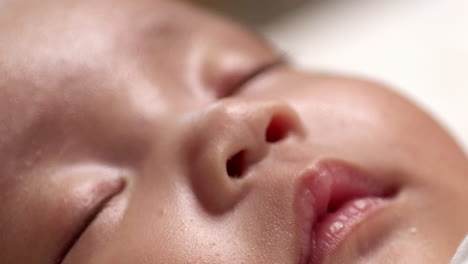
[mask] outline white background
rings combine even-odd
[[[323,1],[308,1],[285,12],[268,21],[256,24],[257,28],[269,39],[293,58],[298,64],[314,70],[339,72],[377,79],[386,83],[410,97],[442,122],[468,150],[468,0],[333,0]]]

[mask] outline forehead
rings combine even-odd
[[[157,47],[156,36],[151,37],[143,32],[153,30],[154,35],[160,34],[157,28],[171,23],[164,20],[164,14],[158,14],[157,3],[152,7],[154,15],[142,7],[151,3],[143,1],[110,1],[25,1],[19,0],[4,2],[0,7],[0,145],[3,149],[7,145],[17,145],[18,140],[23,141],[34,133],[36,137],[56,134],[60,125],[67,126],[78,119],[96,120],[98,114],[111,115],[110,111],[104,111],[103,105],[114,105],[114,112],[118,112],[119,106],[125,106],[126,111],[132,111],[132,97],[141,96],[142,89],[131,89],[132,86],[149,87],[151,80],[142,77],[146,73],[137,70],[149,65],[148,54],[152,51],[142,43],[150,42]],[[165,7],[165,12],[184,12],[188,14],[195,13],[174,3]],[[165,75],[163,67],[159,72],[152,70],[152,75]],[[141,94],[130,94],[137,91]],[[147,88],[146,93],[152,92]]]
[[[32,109],[35,101],[72,99],[91,94],[95,95],[98,87],[100,94],[108,93],[111,88],[124,87],[124,82],[140,85],[145,76],[162,81],[166,79],[176,79],[178,72],[171,71],[175,66],[173,62],[179,59],[169,60],[168,44],[172,50],[177,49],[177,54],[182,54],[186,47],[177,44],[185,42],[177,40],[189,37],[185,32],[194,16],[203,17],[202,15],[175,2],[157,1],[53,1],[7,1],[0,11],[0,98],[6,102],[2,104],[5,108],[7,103],[19,104],[25,98]],[[175,21],[168,18],[180,13],[182,18]],[[155,62],[163,63],[165,67],[156,67]],[[170,76],[174,78],[161,78]]]
[[[247,33],[243,29],[188,5],[176,1],[84,0],[80,1],[66,0],[19,0],[6,2],[0,10],[0,87],[16,86],[31,87],[50,90],[56,89],[63,90],[75,82],[88,83],[90,87],[110,81],[121,88],[123,81],[134,84],[139,81],[156,82],[168,92],[174,92],[193,85],[199,78],[197,74],[202,73],[203,67],[212,69],[212,58],[216,57],[230,49],[237,56],[226,56],[224,68],[234,68],[248,60],[271,60],[272,52],[263,42]],[[244,56],[238,56],[240,51],[244,51]],[[80,90],[86,87],[82,84]]]
[[[148,1],[57,1],[53,0],[45,1],[20,1],[8,2],[0,11],[0,51],[2,76],[12,80],[30,81],[40,87],[50,86],[52,81],[59,82],[65,79],[76,79],[85,76],[102,76],[103,71],[110,68],[114,71],[118,65],[131,55],[151,55],[162,57],[165,53],[155,53],[150,47],[164,50],[164,45],[168,43],[177,44],[176,40],[188,36],[182,33],[192,21],[197,13],[176,3],[154,2],[150,6]],[[184,18],[176,21],[168,18],[170,13],[179,15]]]

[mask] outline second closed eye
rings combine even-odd
[[[232,43],[228,46],[218,47],[205,43],[201,46],[197,46],[191,52],[189,67],[189,77],[190,83],[201,89],[203,93],[207,93],[212,98],[222,98],[231,96],[240,90],[249,82],[258,76],[286,62],[285,57],[269,49],[265,50],[255,48],[243,50],[241,44]]]
[[[218,98],[222,98],[231,96],[238,92],[242,90],[245,86],[256,78],[268,72],[273,69],[282,65],[286,62],[284,59],[280,57],[274,61],[260,65],[246,73],[236,78],[232,78],[231,82],[229,79],[221,86],[220,90],[217,95]]]

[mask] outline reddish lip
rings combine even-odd
[[[300,264],[318,264],[323,262],[326,257],[332,254],[358,224],[378,209],[382,207],[388,199],[394,193],[393,188],[374,182],[372,177],[360,169],[345,162],[336,160],[320,161],[313,169],[306,170],[301,176],[296,191],[296,209],[298,220],[300,242],[302,249]]]

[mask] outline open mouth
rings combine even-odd
[[[338,160],[327,160],[319,163],[315,168],[305,171],[301,176],[296,198],[296,206],[303,250],[300,264],[321,264],[327,256],[331,255],[346,238],[357,226],[374,213],[385,206],[395,194],[395,188],[391,188],[383,184],[378,183],[366,173],[358,168]]]

